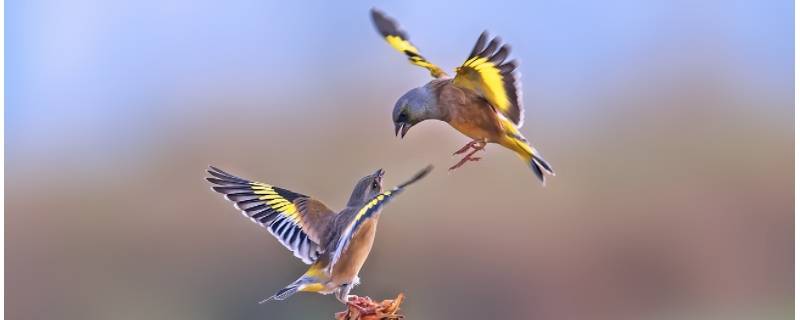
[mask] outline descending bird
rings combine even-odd
[[[435,79],[420,87],[412,89],[398,99],[393,111],[393,121],[395,125],[395,134],[404,137],[410,128],[420,122],[430,119],[440,120],[449,123],[452,127],[473,140],[453,154],[468,153],[449,170],[455,169],[470,161],[479,161],[473,155],[484,148],[487,143],[496,143],[514,151],[528,163],[540,181],[544,184],[544,172],[554,175],[552,168],[534,148],[530,146],[519,130],[524,120],[520,83],[514,71],[518,64],[514,61],[505,61],[511,51],[508,45],[501,45],[501,39],[496,37],[487,43],[488,37],[486,32],[481,34],[466,61],[456,69],[456,76],[450,79],[444,71],[424,58],[395,21],[376,9],[372,9],[371,14],[373,22],[378,31],[393,48],[404,53],[412,64],[426,68]]]
[[[383,191],[383,178],[385,171],[381,169],[359,180],[355,186],[345,209],[337,214],[321,202],[307,196],[278,187],[237,177],[212,166],[207,171],[211,176],[205,179],[215,185],[212,190],[225,195],[246,216],[264,227],[298,258],[312,266],[300,278],[260,303],[272,300],[283,300],[298,292],[316,292],[322,294],[334,293],[339,302],[348,303],[350,290],[359,283],[358,274],[371,249],[375,235],[376,227],[382,207],[409,185],[421,179],[433,169],[430,165],[405,182],[388,191]]]

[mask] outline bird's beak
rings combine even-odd
[[[406,123],[402,122],[400,123],[395,123],[395,133],[396,137],[399,133],[401,140],[405,136],[409,129],[412,126]]]
[[[382,185],[383,175],[384,177],[385,171],[383,168],[379,169],[374,173],[374,179],[379,183]]]

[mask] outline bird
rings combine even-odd
[[[412,127],[425,120],[441,120],[473,140],[452,155],[467,154],[449,169],[454,170],[468,162],[481,160],[473,155],[490,143],[498,144],[513,151],[527,163],[541,182],[545,184],[545,174],[555,175],[553,169],[537,150],[531,146],[520,131],[524,121],[524,109],[522,103],[522,92],[515,60],[507,61],[511,48],[498,37],[489,40],[489,35],[485,30],[479,37],[468,57],[462,65],[456,68],[454,77],[450,79],[446,72],[423,57],[396,21],[375,7],[371,11],[372,21],[379,34],[395,49],[405,54],[411,63],[427,69],[434,79],[422,86],[411,89],[397,100],[392,115],[396,134],[403,138]]]
[[[248,218],[265,228],[299,259],[310,266],[306,272],[295,281],[259,303],[286,299],[298,292],[314,292],[327,295],[333,293],[340,302],[348,304],[351,298],[349,293],[360,281],[358,275],[371,250],[382,208],[408,186],[426,176],[434,167],[429,166],[416,173],[411,179],[387,191],[383,190],[384,169],[380,169],[360,179],[355,185],[345,208],[337,213],[318,200],[283,188],[238,177],[209,165],[207,181],[212,184],[212,190],[221,194]]]

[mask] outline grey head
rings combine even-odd
[[[360,179],[354,188],[347,205],[349,207],[361,207],[369,200],[376,196],[383,191],[383,177],[386,172],[382,169],[378,169],[377,171]]]
[[[430,119],[438,119],[442,116],[438,106],[438,102],[433,86],[429,83],[424,86],[412,89],[399,98],[395,105],[393,112],[393,120],[395,127],[395,134],[403,138],[411,127],[422,121]]]

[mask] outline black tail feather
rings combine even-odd
[[[293,284],[282,289],[277,292],[272,296],[266,299],[259,302],[259,304],[262,304],[274,300],[279,301],[287,299],[298,291],[300,287],[299,285],[295,285]]]
[[[544,174],[545,172],[551,175],[555,175],[555,174],[551,167],[544,159],[539,156],[534,154],[535,155],[531,155],[530,165],[536,176],[541,181],[542,185],[545,185],[545,178]]]
[[[551,175],[555,175],[554,171],[553,170],[547,161],[546,161],[538,155],[536,155],[536,154],[532,156],[533,160],[538,163],[541,167]]]
[[[537,163],[535,159],[536,158],[532,158],[530,162],[531,169],[532,169],[536,176],[544,186],[545,183],[545,178],[542,170]]]

